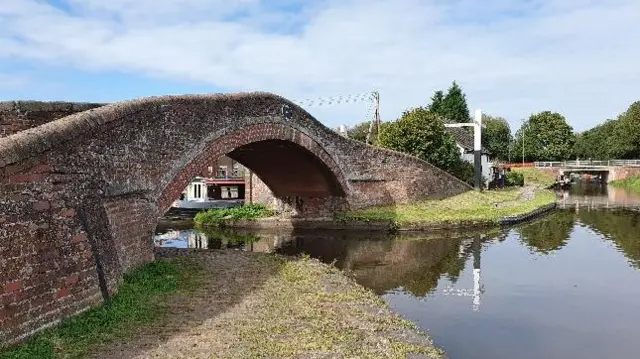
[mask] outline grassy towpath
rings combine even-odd
[[[528,185],[524,187],[492,191],[470,191],[454,196],[440,200],[428,200],[415,203],[390,206],[374,207],[350,212],[341,217],[345,220],[356,220],[367,221],[386,220],[395,222],[399,227],[421,225],[465,225],[484,224],[489,225],[493,224],[498,225],[501,218],[526,214],[554,202],[556,198],[554,193],[534,185]]]
[[[288,258],[271,254],[236,251],[197,251],[185,249],[160,249],[156,255],[164,258],[149,266],[162,269],[157,274],[142,267],[143,278],[131,284],[141,290],[161,286],[164,281],[174,283],[160,293],[143,294],[136,290],[121,291],[124,311],[119,316],[107,309],[96,309],[101,316],[82,314],[26,344],[5,352],[0,351],[0,358],[222,358],[439,358],[445,355],[434,347],[430,339],[410,322],[393,313],[385,302],[372,292],[363,288],[334,267],[309,258]],[[182,286],[173,279],[184,279],[188,285]]]

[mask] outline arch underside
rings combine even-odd
[[[341,187],[336,177],[327,166],[312,153],[303,147],[295,143],[282,140],[263,140],[239,147],[226,155],[237,161],[256,174],[271,190],[275,196],[280,197],[290,196],[307,197],[321,197],[344,196],[345,192]]]
[[[210,140],[199,153],[185,162],[178,161],[169,182],[159,195],[158,208],[162,214],[195,176],[205,173],[205,169],[222,156],[226,155],[240,163],[254,173],[266,184],[276,197],[326,198],[347,196],[347,184],[340,168],[334,160],[320,144],[304,133],[284,124],[255,124],[219,138]]]

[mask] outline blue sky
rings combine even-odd
[[[446,89],[454,79],[465,89],[471,111],[480,108],[492,115],[506,117],[514,129],[533,112],[548,110],[561,112],[575,129],[583,130],[624,111],[631,102],[640,100],[640,45],[640,2],[633,0],[523,0],[519,1],[489,0],[481,2],[466,0],[136,0],[0,0],[0,100],[28,99],[109,102],[153,95],[264,90],[296,100],[380,91],[382,120],[396,119],[406,108],[427,104],[434,90]],[[350,125],[365,119],[369,112],[365,103],[306,108],[327,126]]]

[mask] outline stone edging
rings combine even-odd
[[[501,218],[499,221],[500,226],[508,226],[513,225],[527,221],[530,221],[538,218],[556,209],[557,207],[557,202],[553,202],[527,213],[517,216],[510,216]]]

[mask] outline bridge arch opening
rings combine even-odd
[[[222,156],[226,156],[239,163],[259,179],[270,191],[275,198],[282,199],[298,198],[318,202],[336,198],[345,204],[348,191],[347,183],[341,169],[333,158],[319,143],[300,131],[277,124],[261,124],[246,127],[240,130],[209,142],[196,155],[192,155],[186,160],[178,161],[166,180],[167,184],[158,196],[157,205],[160,214],[165,213],[193,179],[198,176],[205,177],[209,167]],[[253,187],[246,190],[253,191]]]

